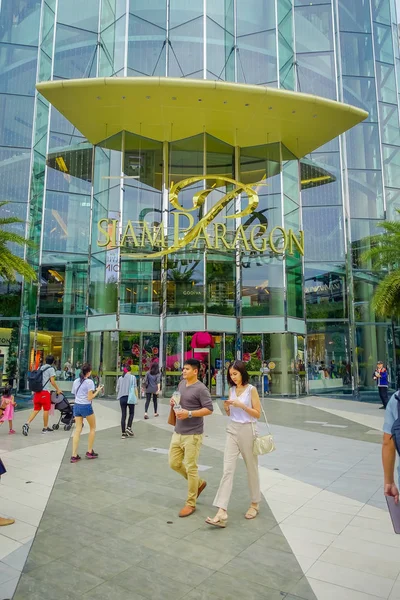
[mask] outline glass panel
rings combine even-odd
[[[239,37],[237,40],[238,49],[237,58],[238,81],[250,84],[265,84],[271,81],[276,81],[277,77],[276,35],[275,31],[265,31],[263,32]]]
[[[162,302],[161,283],[161,263],[158,261],[137,261],[127,258],[122,255],[121,272],[120,299],[120,312],[126,314],[159,314]]]
[[[165,56],[164,51],[166,40],[166,30],[162,28],[142,20],[131,14],[129,19],[128,66],[139,72],[148,75],[165,74]]]
[[[207,68],[219,78],[223,79],[227,79],[225,70],[229,56],[233,51],[234,37],[232,35],[209,19],[207,21]]]
[[[213,0],[213,2],[207,3],[207,7],[208,25],[211,20],[216,23],[227,31],[233,34],[234,30],[234,0]],[[208,36],[208,30],[207,32],[207,38]]]
[[[400,189],[390,189],[386,188],[386,195],[387,217],[388,220],[397,220],[398,216],[397,210],[400,210]]]
[[[378,100],[390,103],[397,104],[397,92],[395,74],[394,67],[390,65],[383,64],[376,61],[376,73],[378,93]]]
[[[171,46],[169,50],[171,59],[174,56],[176,62],[170,65],[168,76],[173,77],[178,77],[187,76],[203,69],[203,22],[201,17],[190,22],[170,30],[170,38]]]
[[[303,224],[305,243],[305,254],[306,260],[318,261],[325,260],[344,260],[343,217],[341,207],[304,207],[303,212]]]
[[[0,14],[0,41],[5,42],[9,42],[18,44],[37,45],[38,41],[40,17],[40,3],[36,0],[9,0],[11,1],[1,3]]]
[[[339,0],[339,20],[340,30],[351,33],[356,32],[363,32],[367,33],[371,31],[370,0],[358,0],[353,2],[349,2],[346,0]]]
[[[92,257],[90,269],[89,307],[89,312],[93,315],[106,313],[105,314],[115,313],[117,309],[118,286],[117,285],[119,264],[113,261],[112,251],[98,253]]]
[[[304,288],[306,304],[306,313],[307,319],[339,319],[346,318],[347,314],[346,291],[346,278],[344,266],[327,263],[323,264],[316,264],[310,263],[305,266],[305,281]]]
[[[340,38],[342,50],[342,67],[343,75],[350,75],[370,77],[374,77],[374,70],[371,34],[341,33]]]
[[[349,192],[351,216],[353,217],[377,219],[383,218],[383,198],[382,177],[381,172],[372,171],[348,170],[349,178],[348,182],[349,186]]]
[[[261,389],[260,382],[260,376],[262,361],[262,334],[254,335],[245,334],[242,339],[243,349],[242,361],[246,363],[246,368],[250,377],[250,383],[256,387],[260,393]]]
[[[185,0],[170,0],[170,27],[173,28],[198,18],[203,15],[203,0],[193,0],[189,3]],[[138,3],[142,4],[142,0],[137,0]],[[154,22],[152,18],[147,20]]]
[[[390,187],[400,187],[400,148],[392,146],[383,146],[382,150],[383,154],[384,167],[385,175],[385,184]]]
[[[307,339],[308,368],[309,390],[310,393],[351,393],[351,368],[350,349],[347,324],[333,323],[328,325],[324,323],[311,323],[309,327]]]
[[[369,112],[368,121],[377,122],[378,118],[377,111],[376,93],[375,80],[371,78],[343,77],[343,100],[344,102],[361,108]]]
[[[124,67],[125,47],[125,21],[126,17],[125,15],[102,32],[101,37],[102,44],[100,56],[100,71],[99,75],[110,76]]]
[[[346,134],[348,167],[351,169],[369,169],[378,170],[380,167],[380,149],[378,128],[376,124],[362,123],[355,127]]]
[[[1,280],[0,285],[0,314],[4,317],[11,317],[15,316],[19,318],[21,309],[22,282],[12,283]],[[1,341],[2,333],[0,328],[0,346],[2,345]]]
[[[263,0],[248,0],[246,3],[238,2],[236,7],[237,13],[237,35],[241,36],[255,33],[260,31],[274,29],[276,24],[275,9],[275,2],[266,2]]]
[[[181,314],[204,313],[204,267],[201,253],[195,258],[173,258],[168,261],[167,282],[167,310],[168,314]],[[195,253],[190,253],[191,256]]]
[[[88,254],[89,229],[90,225],[90,197],[76,194],[65,194],[47,191],[46,198],[45,217],[43,235],[43,250],[54,250],[62,252],[81,253]]]
[[[283,316],[284,312],[283,266],[282,261],[278,258],[267,257],[251,257],[242,261],[242,316],[266,316],[270,315]]]
[[[182,336],[179,332],[166,333],[166,347],[165,345],[166,353],[165,373],[166,389],[166,395],[170,396],[177,387],[181,378],[183,365],[182,362],[183,349],[182,342]]]
[[[334,205],[341,204],[342,200],[340,164],[340,157],[339,153],[333,152],[316,152],[311,155],[312,161],[301,160],[302,206]]]
[[[206,292],[207,304],[207,313],[212,314],[229,315],[233,316],[235,313],[235,264],[234,257],[218,256],[207,253],[206,274],[207,288]]]
[[[374,31],[375,50],[376,60],[385,63],[394,64],[393,44],[392,39],[392,34],[391,27],[377,24],[375,24]]]
[[[296,49],[298,53],[320,51],[331,51],[333,47],[332,22],[332,11],[330,5],[323,5],[319,6],[314,4],[310,6],[299,7],[295,12],[296,44]]]
[[[61,78],[85,78],[96,75],[97,43],[97,33],[92,33],[71,27],[58,24],[56,32],[56,44],[54,62],[54,76]]]
[[[47,257],[44,255],[43,262],[44,266],[41,267],[40,301],[39,308],[39,313],[62,314],[68,315],[75,314],[85,315],[86,310],[87,270],[87,262],[82,261],[81,263],[75,262],[69,257],[67,264],[56,264],[47,262]]]
[[[380,103],[381,128],[381,132],[382,142],[387,144],[400,145],[399,113],[398,105],[393,105]]]
[[[12,95],[0,95],[0,145],[5,146],[9,146],[23,148],[30,148],[32,141],[32,129],[34,102],[34,98]]]
[[[287,315],[299,318],[304,318],[303,293],[303,279],[302,262],[298,258],[287,256],[286,259],[286,271],[287,293]]]
[[[33,47],[20,46],[1,43],[0,46],[0,71],[2,74],[0,81],[0,92],[15,94],[34,95],[36,79],[37,59],[37,49]]]
[[[389,2],[382,2],[382,0],[371,0],[373,20],[383,24],[390,25],[391,21],[390,12],[390,6]]]
[[[12,148],[0,148],[0,197],[11,201],[28,202],[28,195],[30,168],[30,151],[23,150]]]
[[[68,2],[62,1],[58,3],[57,21],[65,25],[74,25],[85,30],[97,32],[98,24],[99,0],[87,0],[83,3],[79,0],[68,0]]]
[[[336,99],[336,89],[334,63],[334,57],[333,53],[319,53],[305,54],[299,53],[297,56],[297,67],[298,87],[299,91],[333,99]]]

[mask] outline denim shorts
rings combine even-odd
[[[79,417],[86,418],[91,415],[94,414],[93,408],[91,403],[89,404],[75,404],[73,408],[74,410],[74,417]]]

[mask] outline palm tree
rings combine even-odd
[[[26,243],[30,248],[36,246],[33,242],[15,233],[4,230],[5,226],[24,222],[16,217],[7,217],[5,218],[0,218],[0,277],[7,281],[12,282],[16,282],[16,275],[18,274],[24,277],[29,281],[37,279],[36,274],[33,268],[22,258],[13,254],[8,245],[8,244],[13,243],[23,247]],[[9,203],[6,200],[0,203],[0,209]]]
[[[378,284],[371,302],[372,307],[378,315],[391,319],[400,316],[400,221],[387,221],[377,224],[385,231],[385,235],[376,235],[369,238],[371,247],[362,254],[362,260],[371,260],[372,266],[374,271],[384,271],[385,274]],[[399,214],[400,210],[396,209]]]

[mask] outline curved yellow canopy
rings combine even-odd
[[[367,112],[352,106],[316,96],[268,87],[203,80],[147,77],[139,78],[116,78],[105,78],[49,81],[37,84],[38,91],[56,108],[94,145],[124,130],[159,141],[172,141],[189,137],[205,132],[234,146],[245,147],[281,142],[297,157],[301,158],[362,121],[368,116]]]

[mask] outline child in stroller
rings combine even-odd
[[[63,394],[58,394],[55,392],[51,392],[51,402],[60,413],[59,419],[57,423],[52,426],[53,430],[58,430],[60,426],[60,421],[64,426],[64,430],[69,431],[72,427],[75,421],[73,414],[73,403],[70,403],[67,399]]]

